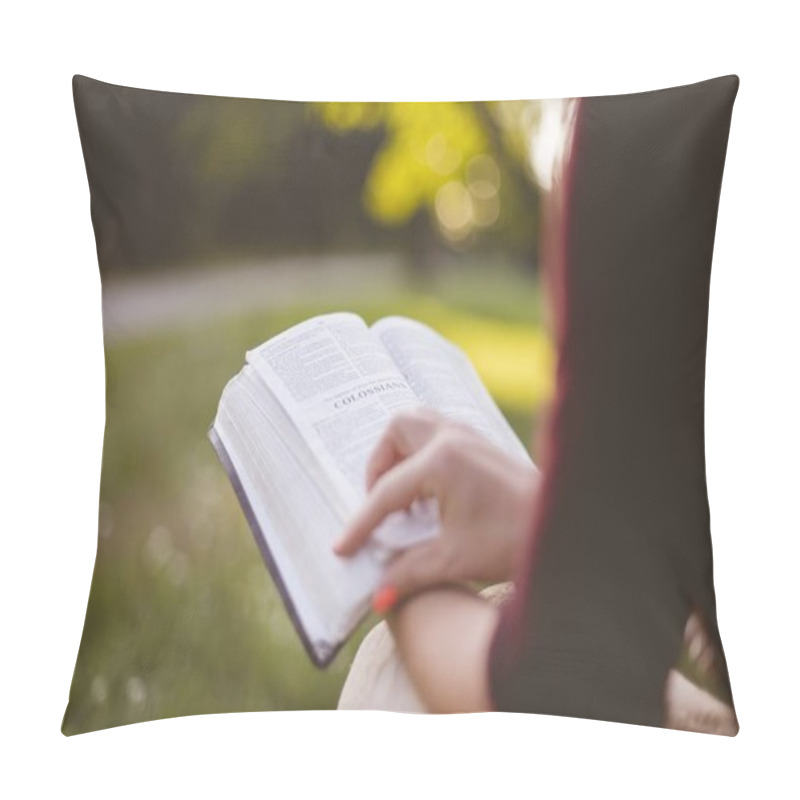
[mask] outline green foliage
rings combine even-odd
[[[405,225],[420,209],[427,212],[445,238],[453,242],[467,241],[481,231],[499,227],[518,236],[520,232],[519,212],[536,215],[538,195],[529,162],[531,136],[538,117],[538,105],[529,101],[493,103],[442,102],[422,103],[319,103],[316,107],[321,118],[328,128],[341,134],[358,129],[384,128],[386,136],[383,145],[375,157],[363,188],[363,203],[373,218],[389,226]]]

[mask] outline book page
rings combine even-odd
[[[444,416],[470,426],[506,452],[531,462],[530,456],[486,389],[465,354],[457,347],[423,323],[403,317],[387,317],[374,324],[371,329],[384,346],[416,395],[425,405],[438,411]]]
[[[247,353],[247,359],[279,401],[335,485],[350,513],[355,513],[364,500],[367,463],[390,419],[399,410],[420,406],[420,401],[382,344],[358,316],[347,312],[316,317],[294,327]],[[376,532],[375,541],[391,547],[407,546],[433,534],[436,517],[426,504],[419,504],[412,514],[393,514]]]
[[[332,504],[326,476],[310,460],[305,444],[273,394],[256,375],[252,366],[247,365],[225,388],[213,428],[225,448],[227,459],[235,475],[234,488],[239,485],[245,497],[239,497],[257,540],[263,539],[304,628],[319,654],[325,651],[326,643],[336,643],[367,609],[370,595],[379,580],[382,569],[381,561],[366,549],[350,559],[337,558],[329,545],[340,533],[344,520],[341,509]]]

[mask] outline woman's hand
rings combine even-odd
[[[421,409],[396,415],[372,455],[367,472],[368,493],[365,504],[333,549],[340,555],[351,555],[368,540],[373,530],[391,512],[407,509],[417,498],[434,497],[438,501],[441,525],[440,536],[400,553],[390,564],[377,597],[388,598],[381,604],[385,611],[400,597],[430,586],[466,580],[502,581],[512,577],[514,564],[531,522],[539,475],[533,466],[510,457],[468,427],[448,421],[431,411]]]

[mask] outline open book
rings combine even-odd
[[[434,501],[416,502],[409,511],[392,514],[376,531],[372,541],[356,555],[347,559],[333,554],[332,545],[364,500],[366,463],[391,417],[399,410],[425,406],[469,425],[510,454],[530,463],[530,456],[490,396],[463,352],[423,323],[400,317],[386,317],[369,328],[361,318],[348,312],[310,318],[246,353],[246,366],[225,386],[209,436],[233,485],[256,540],[282,596],[288,612],[314,664],[325,667],[368,612],[386,562],[396,552],[437,534],[437,509]]]

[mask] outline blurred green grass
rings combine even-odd
[[[85,625],[63,730],[70,734],[158,718],[203,713],[287,709],[334,709],[346,673],[361,639],[376,620],[368,619],[325,672],[312,667],[282,606],[232,490],[206,436],[225,383],[242,367],[245,351],[298,321],[333,309],[321,302],[200,323],[175,331],[106,343],[107,418],[103,456],[98,548]],[[415,292],[351,305],[368,323],[388,314],[404,314],[427,322],[463,346],[475,360],[491,391],[495,382],[504,412],[524,442],[530,443],[538,409],[548,391],[552,363],[536,292],[490,290],[462,282],[449,292],[446,302]],[[495,373],[502,352],[517,353],[503,364],[505,383]]]

